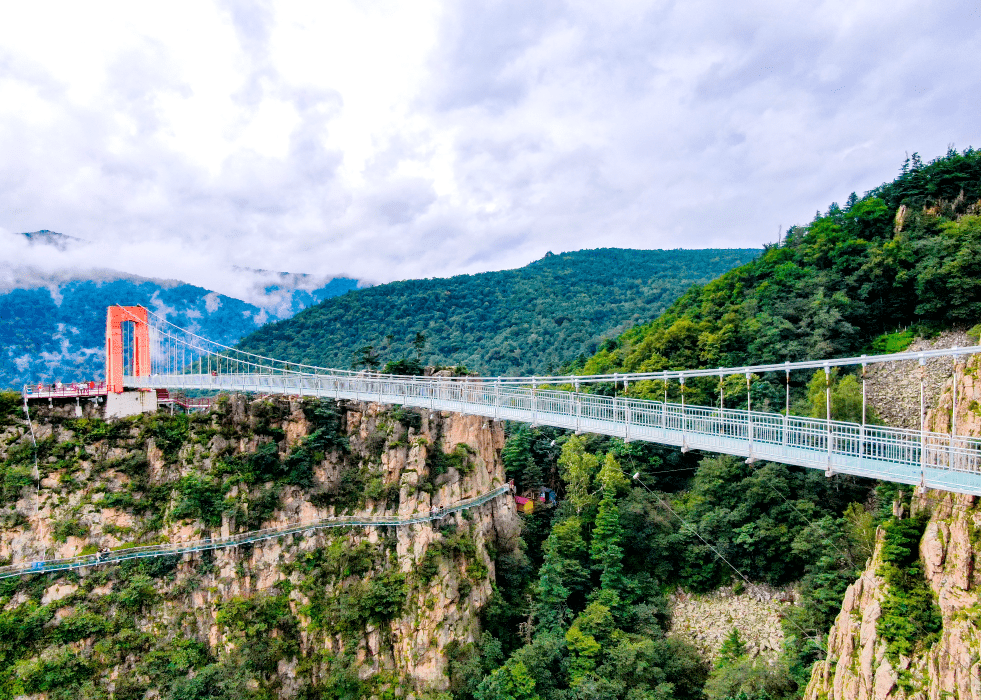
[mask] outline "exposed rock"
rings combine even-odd
[[[397,528],[331,529],[260,541],[248,547],[182,556],[167,577],[152,581],[158,598],[139,616],[138,627],[159,639],[198,638],[217,653],[238,643],[229,629],[218,624],[218,610],[231,602],[278,594],[288,581],[290,608],[298,621],[299,656],[276,660],[276,693],[283,698],[293,697],[330,669],[322,660],[347,652],[358,660],[358,674],[365,679],[380,673],[398,683],[400,694],[447,689],[447,645],[473,643],[479,635],[479,610],[490,598],[496,567],[490,551],[505,552],[515,547],[520,526],[513,499],[501,498],[437,522]],[[172,485],[185,476],[206,473],[215,460],[233,458],[270,441],[270,434],[282,435],[279,448],[283,456],[313,432],[300,399],[250,401],[234,395],[214,417],[196,418],[201,439],[187,438],[175,458],[158,439],[136,429],[112,447],[105,439],[88,446],[70,470],[46,472],[38,497],[34,487],[25,488],[16,503],[0,510],[1,523],[14,523],[0,529],[0,558],[16,563],[138,542],[194,540],[218,532],[203,522],[165,517],[153,522],[150,513],[106,502],[110,492],[128,492],[131,477],[106,465],[116,459],[125,471],[125,459],[145,456],[147,484]],[[505,440],[501,425],[481,417],[419,411],[409,427],[394,417],[390,408],[364,402],[340,405],[343,428],[351,445],[351,455],[329,452],[313,467],[310,487],[281,485],[277,505],[260,524],[265,528],[315,520],[336,514],[331,499],[344,475],[360,469],[380,481],[382,496],[366,499],[364,513],[410,515],[481,494],[505,482],[500,452]],[[372,545],[373,569],[357,575],[339,575],[325,583],[328,598],[362,581],[389,574],[405,574],[406,597],[397,616],[353,634],[314,625],[304,563],[317,553],[349,551],[361,544]],[[244,519],[269,484],[238,484],[228,489],[219,532],[224,536],[245,530]],[[82,598],[92,600],[118,590],[119,582],[93,586],[85,583],[94,571],[80,570],[80,585],[55,576],[40,600],[45,605]],[[428,473],[427,458],[436,448],[451,454],[459,444],[467,445],[465,467],[438,478]],[[434,543],[441,543],[434,576],[426,581],[417,572]],[[126,677],[138,660],[134,655],[106,672],[106,682]],[[0,453],[30,439],[23,427],[10,433]],[[46,431],[62,442],[73,437],[54,423]],[[0,606],[12,610],[28,600],[19,592]],[[445,546],[452,537],[464,539],[463,554]],[[66,607],[56,612],[56,621],[72,611]],[[177,504],[173,500],[161,506],[171,513]],[[148,417],[129,419],[135,427]]]
[[[724,587],[707,594],[690,594],[679,590],[670,596],[671,634],[689,640],[705,659],[714,662],[724,641],[733,628],[737,629],[750,654],[773,658],[782,650],[784,637],[780,622],[781,612],[795,600],[791,590],[778,590],[756,585],[753,590],[736,595],[731,587]]]
[[[909,360],[868,365],[866,377],[868,404],[888,425],[913,429],[920,429],[920,367],[917,360]],[[926,412],[934,410],[943,397],[953,375],[954,361],[949,357],[927,358],[923,367],[924,405]],[[912,352],[955,347],[965,347],[975,344],[964,331],[947,331],[930,340],[916,339],[905,352]],[[950,404],[948,395],[947,402],[948,411]]]
[[[880,530],[876,550],[860,579],[849,588],[829,637],[826,659],[815,664],[804,700],[903,700],[907,698],[981,700],[981,601],[978,596],[979,577],[975,560],[979,555],[977,532],[981,531],[981,516],[976,497],[932,491],[913,497],[912,513],[929,512],[930,518],[919,546],[924,574],[943,618],[939,639],[928,648],[918,648],[911,659],[902,657],[897,669],[886,658],[886,642],[877,635],[876,626],[887,587],[877,572],[881,564],[883,538]],[[981,436],[981,421],[976,408],[981,397],[981,385],[977,383],[978,359],[958,363],[956,373],[943,371],[942,365],[932,376],[942,393],[926,415],[926,429],[949,433],[954,382],[957,387],[957,434]],[[901,670],[910,682],[899,684]],[[953,364],[948,357],[944,362],[949,369]],[[950,344],[966,345],[961,339]]]

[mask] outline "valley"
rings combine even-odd
[[[188,414],[166,410],[106,421],[95,403],[34,401],[29,425],[16,392],[2,395],[0,550],[3,565],[213,538],[341,516],[415,518],[514,482],[514,493],[439,520],[354,530],[311,530],[235,547],[0,579],[0,698],[411,698],[415,700],[670,700],[901,700],[979,697],[975,497],[731,455],[547,425],[535,415],[541,373],[614,374],[579,390],[617,407],[632,399],[763,413],[837,422],[874,429],[888,422],[925,435],[980,438],[978,357],[807,370],[746,372],[669,382],[633,373],[692,370],[949,347],[979,342],[978,245],[981,240],[981,154],[968,148],[904,170],[898,178],[790,230],[783,241],[741,261],[742,251],[649,251],[647,276],[629,277],[641,251],[602,250],[556,255],[504,274],[396,283],[345,294],[254,332],[225,354],[207,351],[216,369],[131,376],[130,387],[177,378],[233,385],[249,351],[278,358],[277,391],[291,395],[225,393],[210,410]],[[532,374],[530,416],[474,415],[473,405],[373,403],[295,367],[298,362],[358,369],[349,381],[382,384],[377,371],[406,370],[405,385],[477,386],[474,373]]]

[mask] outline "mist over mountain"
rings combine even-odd
[[[234,271],[243,281],[244,300],[178,280],[150,278],[107,267],[92,267],[101,260],[97,247],[85,240],[47,230],[8,236],[19,249],[0,265],[0,387],[18,388],[26,383],[98,379],[103,374],[105,318],[106,307],[114,304],[141,305],[179,325],[218,342],[232,344],[270,320],[288,318],[300,310],[358,287],[358,281],[339,277],[326,281],[309,275],[239,268]]]

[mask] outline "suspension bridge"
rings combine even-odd
[[[956,412],[952,412],[949,433],[930,432],[925,426],[923,367],[928,358],[949,356],[956,364],[981,351],[975,347],[712,369],[674,370],[650,373],[547,377],[432,377],[400,376],[317,367],[270,358],[216,343],[175,325],[141,307],[114,307],[108,310],[107,323],[105,392],[109,395],[135,390],[251,392],[365,401],[468,414],[605,435],[745,457],[749,461],[765,460],[823,470],[827,475],[846,474],[981,496],[981,439],[957,434]],[[862,375],[862,423],[831,420],[830,379],[827,386],[825,419],[790,415],[790,373],[823,369],[827,378],[835,367],[860,366],[911,359],[920,365],[920,428],[910,429],[866,424],[865,371]],[[727,408],[720,392],[718,407],[686,404],[685,382],[710,376],[721,381],[732,374],[746,376],[746,409]],[[753,410],[750,388],[752,377],[774,372],[786,377],[786,405],[783,413]],[[663,401],[582,392],[583,385],[602,384],[618,386],[642,381],[664,385]],[[680,402],[668,401],[668,385],[680,387]],[[25,400],[45,394],[25,388]]]

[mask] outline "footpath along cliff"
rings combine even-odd
[[[860,578],[849,587],[827,643],[827,658],[815,664],[805,695],[806,700],[927,699],[981,700],[981,566],[977,566],[981,557],[981,509],[975,497],[930,491],[910,496],[894,504],[894,518],[878,530],[875,551]],[[981,436],[979,360],[959,364],[947,381],[937,405],[927,413],[926,428],[948,433],[952,417],[953,384],[957,382],[957,434]]]
[[[149,689],[154,697],[334,697],[353,692],[380,697],[435,698],[449,686],[448,659],[467,655],[479,636],[478,612],[492,594],[496,557],[516,554],[519,524],[512,500],[504,497],[437,522],[396,528],[355,528],[320,530],[228,549],[0,581],[0,696],[142,698]],[[45,409],[33,417],[41,488],[34,480],[34,445],[19,409],[8,410],[0,425],[0,563],[8,564],[142,544],[195,540],[351,513],[410,515],[485,493],[505,481],[500,452],[504,439],[501,427],[482,418],[362,404],[233,396],[206,414],[190,416],[148,415],[106,423],[92,412],[75,419],[73,407]]]

